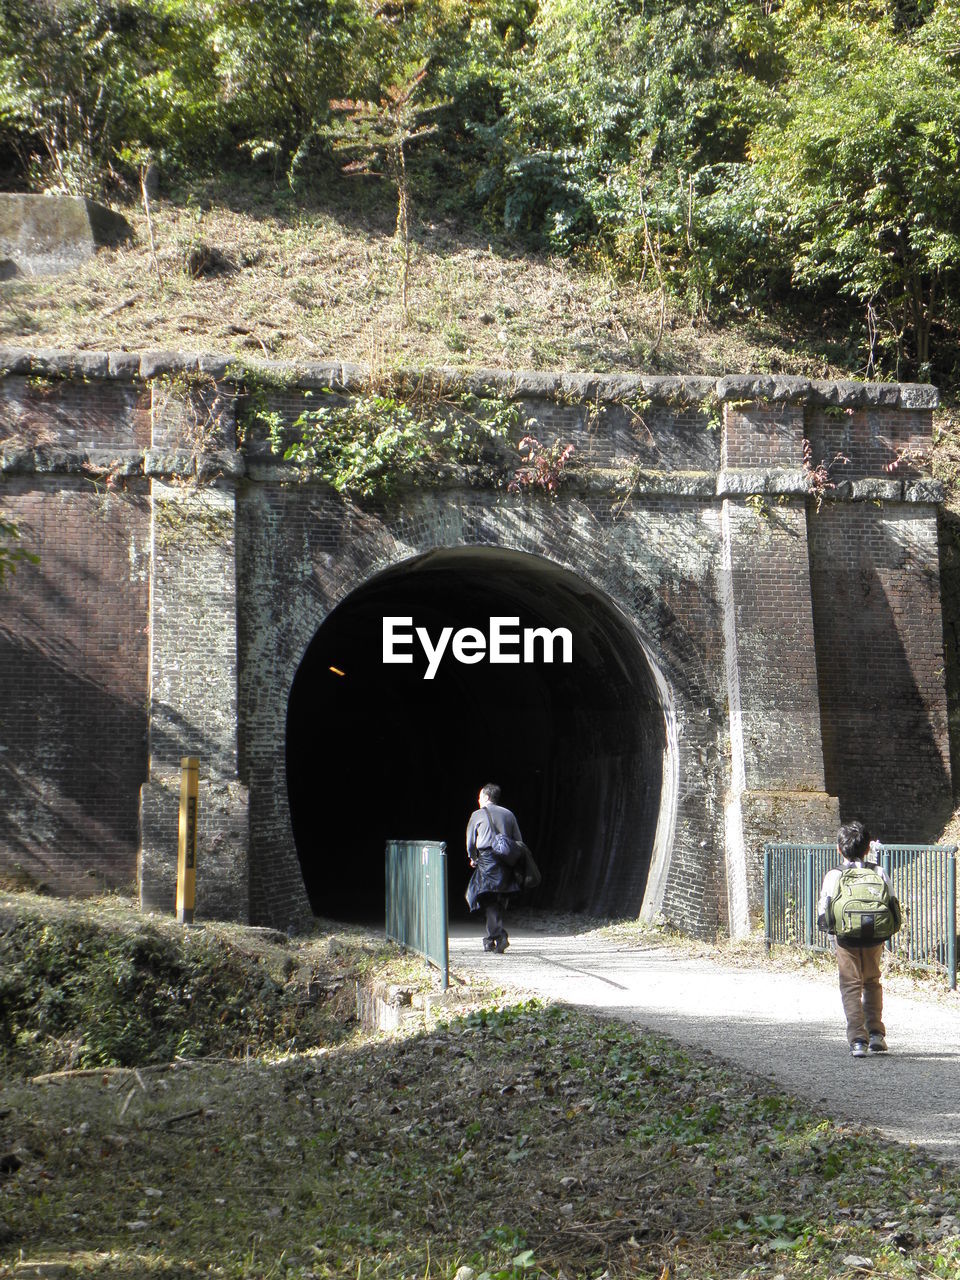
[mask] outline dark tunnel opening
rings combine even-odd
[[[342,921],[384,918],[384,845],[388,839],[444,840],[447,844],[450,916],[467,916],[464,832],[481,784],[497,782],[541,868],[543,881],[529,905],[613,917],[637,916],[642,902],[659,815],[665,751],[665,714],[649,662],[632,625],[604,595],[575,575],[533,555],[483,548],[434,551],[382,573],[346,598],[322,624],[298,668],[289,697],[286,739],[287,783],[293,833],[313,913]],[[445,628],[453,628],[432,679],[417,628],[425,628],[431,647]],[[508,618],[500,656],[519,660],[491,662],[491,618]],[[413,658],[410,663],[385,662],[384,617],[412,620],[394,624],[390,653]],[[570,632],[571,660],[565,662],[560,628]],[[466,635],[455,650],[457,631],[474,627],[482,637]],[[558,633],[551,641],[531,633],[538,628]]]

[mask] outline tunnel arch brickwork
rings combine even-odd
[[[366,372],[337,365],[236,370],[224,360],[193,355],[0,351],[1,508],[42,558],[14,576],[0,633],[0,673],[7,715],[0,781],[6,832],[0,858],[7,872],[64,892],[136,882],[145,907],[173,908],[178,757],[196,753],[204,761],[197,912],[287,926],[308,914],[283,785],[284,718],[293,676],[324,619],[363,584],[434,549],[488,547],[524,553],[577,575],[633,625],[661,689],[667,741],[665,803],[643,912],[699,934],[745,931],[758,916],[764,838],[830,838],[840,817],[862,812],[886,838],[929,838],[951,803],[937,548],[938,486],[907,461],[929,445],[936,393],[929,387],[748,377],[713,379],[477,373],[467,384],[519,404],[542,437],[573,441],[580,464],[555,501],[508,495],[466,470],[408,489],[388,503],[352,502],[321,483],[299,481],[244,415],[252,397],[288,422],[319,386],[347,398],[365,387]],[[813,492],[808,463],[843,455],[836,489]],[[69,733],[44,737],[30,708],[39,704]],[[104,777],[95,803],[84,798],[92,758]],[[72,714],[77,689],[88,689],[95,715]],[[439,372],[435,383],[463,388],[464,378]],[[104,536],[120,552],[100,565]]]
[[[352,592],[378,574],[432,550],[482,546],[524,552],[569,570],[596,589],[633,622],[667,694],[672,778],[668,779],[678,801],[670,820],[688,834],[689,861],[663,850],[661,898],[672,871],[670,893],[684,919],[717,918],[719,886],[715,867],[703,863],[700,848],[722,840],[722,797],[719,778],[705,778],[702,759],[722,759],[722,665],[701,661],[699,655],[710,650],[722,655],[722,622],[718,610],[700,608],[688,627],[673,614],[653,608],[655,585],[667,571],[664,557],[672,546],[687,572],[709,583],[716,574],[714,522],[688,500],[658,500],[650,508],[614,524],[601,539],[596,503],[574,498],[562,505],[532,502],[499,506],[482,493],[468,491],[418,492],[393,510],[357,513],[345,520],[342,500],[301,490],[295,499],[279,487],[260,484],[248,495],[241,536],[247,627],[241,642],[243,720],[249,727],[243,751],[249,771],[273,770],[273,783],[260,789],[264,805],[254,816],[274,851],[289,841],[289,822],[276,743],[282,737],[289,689],[303,654],[324,619]],[[288,570],[278,599],[276,575],[270,570],[279,522],[286,530],[283,553]],[[638,542],[649,548],[643,561],[635,552]]]

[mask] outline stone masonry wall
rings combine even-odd
[[[660,826],[643,910],[696,933],[744,932],[757,917],[763,838],[830,837],[838,819],[860,811],[885,836],[924,837],[951,802],[937,552],[937,487],[918,468],[936,398],[931,388],[748,377],[703,379],[436,372],[428,376],[451,398],[465,390],[519,406],[523,431],[574,442],[580,464],[554,503],[508,496],[479,471],[451,471],[438,486],[411,486],[392,504],[349,501],[318,481],[305,482],[270,449],[253,405],[291,420],[325,388],[341,398],[367,390],[367,372],[344,365],[231,367],[226,359],[177,353],[0,353],[0,512],[16,521],[40,564],[23,564],[4,590],[0,630],[0,805],[5,818],[0,871],[68,893],[137,880],[144,905],[172,911],[179,756],[201,754],[201,841],[208,855],[198,874],[198,912],[287,926],[308,916],[286,805],[283,748],[286,699],[302,656],[328,613],[374,574],[435,548],[494,546],[538,556],[587,581],[634,625],[661,697],[667,740]]]

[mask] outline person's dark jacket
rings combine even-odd
[[[518,892],[521,886],[513,870],[493,854],[491,847],[494,833],[499,832],[519,842],[522,838],[515,815],[506,807],[490,804],[480,808],[472,814],[468,823],[466,837],[467,854],[477,864],[467,886],[466,898],[471,911],[478,910],[482,894],[509,894]]]

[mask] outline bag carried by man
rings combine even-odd
[[[834,933],[839,941],[866,946],[874,945],[886,941],[898,931],[902,924],[900,906],[878,868],[870,865],[854,865],[842,868],[836,892],[831,899],[828,920],[829,932]]]
[[[516,866],[522,855],[522,848],[521,843],[501,832],[494,832],[491,847],[493,853],[499,861],[512,868]]]
[[[527,845],[502,833],[496,832],[493,837],[491,849],[495,857],[513,870],[521,888],[530,889],[538,887],[541,882],[541,874]]]

